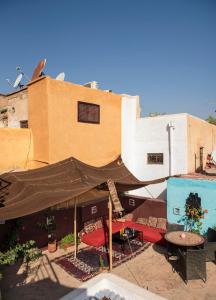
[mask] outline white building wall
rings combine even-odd
[[[182,114],[166,115],[153,117],[137,118],[136,111],[140,104],[136,101],[130,101],[134,97],[124,96],[122,100],[122,158],[125,164],[132,173],[140,180],[149,180],[164,177],[171,175],[186,174],[187,172],[187,114]],[[140,196],[166,199],[166,181],[164,183],[153,185],[133,191],[130,193]],[[164,162],[162,165],[158,164],[147,164],[147,153],[163,153],[164,157]],[[169,129],[170,125],[174,126],[170,129]]]
[[[24,90],[19,93],[12,95],[8,97],[8,127],[11,128],[20,128],[20,121],[28,120],[28,97],[27,90]]]
[[[0,113],[0,128],[6,127],[11,128],[20,128],[20,121],[28,120],[28,97],[27,90],[25,87],[24,89],[10,94],[5,96],[4,97],[0,95],[0,110],[5,109],[6,109],[6,112],[2,113]]]
[[[121,120],[122,134],[122,139],[121,143],[122,147],[121,151],[121,155],[124,162],[128,168],[132,173],[136,172],[135,165],[136,167],[135,150],[135,145],[134,140],[135,142],[136,126],[137,118],[139,118],[140,114],[139,97],[137,96],[122,95],[122,111],[121,116],[122,116]]]

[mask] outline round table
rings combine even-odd
[[[170,243],[180,246],[189,247],[198,246],[204,244],[205,240],[201,235],[192,232],[178,231],[172,231],[174,232],[169,232],[165,234],[164,238]]]

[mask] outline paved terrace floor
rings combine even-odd
[[[213,263],[207,263],[207,274],[208,278],[206,283],[200,280],[189,281],[187,285],[184,283],[177,273],[173,273],[170,265],[166,260],[164,255],[165,249],[161,247],[151,245],[148,249],[133,259],[119,266],[113,270],[113,273],[132,282],[145,288],[168,299],[183,300],[216,300],[216,265]],[[36,262],[30,264],[28,268],[23,265],[16,264],[5,269],[4,278],[1,283],[2,291],[4,300],[38,300],[49,299],[56,300],[81,285],[82,283],[67,273],[52,261],[54,258],[66,254],[65,250],[59,250],[55,253],[51,254],[46,251],[43,252],[43,256]],[[73,248],[68,248],[68,252],[73,250]]]

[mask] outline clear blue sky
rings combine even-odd
[[[45,73],[54,77],[63,70],[66,74],[66,80],[81,84],[94,80],[98,81],[102,89],[111,89],[117,93],[125,93],[141,96],[142,116],[154,111],[172,113],[187,112],[205,118],[210,114],[215,116],[216,102],[216,0],[94,0],[34,0],[6,1],[0,0],[0,35],[1,39],[0,48],[0,92],[6,93],[11,90],[5,79],[14,80],[17,74],[15,67],[19,64],[30,77],[35,66],[41,58],[47,58]]]

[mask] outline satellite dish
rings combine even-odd
[[[10,81],[10,79],[6,79],[6,81],[7,81],[9,85],[13,87],[13,85]]]
[[[19,74],[16,79],[13,86],[14,88],[21,87],[21,84],[20,83],[22,79],[23,75],[21,74]]]
[[[23,75],[28,81],[30,81],[29,77],[23,72],[20,66],[17,66],[16,69],[19,73]]]
[[[57,80],[64,81],[65,77],[65,73],[63,72],[62,72],[58,74],[55,79]]]
[[[37,79],[38,78],[42,75],[44,74],[42,72],[46,64],[46,59],[44,59],[40,61],[37,66],[34,70],[33,74],[31,79],[32,81]]]
[[[213,161],[216,162],[216,147],[212,152],[211,156],[212,156]]]
[[[23,75],[24,74],[19,74],[16,79],[13,85],[8,78],[7,80],[6,78],[6,80],[10,86],[11,86],[16,89],[16,88],[20,87],[18,88],[22,88],[23,86],[21,83],[21,82]]]

